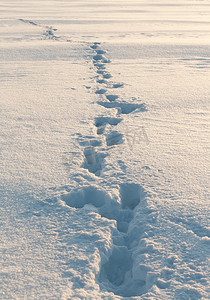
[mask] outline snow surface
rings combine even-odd
[[[209,299],[209,262],[208,258],[210,241],[209,218],[209,171],[210,111],[209,106],[210,84],[210,4],[208,0],[141,0],[110,0],[106,1],[86,0],[39,1],[25,0],[0,0],[0,30],[1,134],[1,299]]]

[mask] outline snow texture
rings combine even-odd
[[[209,217],[209,170],[210,112],[209,108],[210,50],[210,6],[208,0],[162,0],[158,1],[116,0],[101,1],[97,0],[63,1],[2,0],[0,24],[1,138],[1,283],[0,299],[149,299],[209,299],[209,274],[208,261],[210,240]]]

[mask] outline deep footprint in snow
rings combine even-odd
[[[96,49],[99,47],[95,44],[94,44],[90,46],[90,48],[95,50]]]
[[[113,250],[108,262],[107,263],[103,265],[103,271],[102,269],[103,276],[107,278],[110,283],[111,283],[115,286],[119,286],[123,284],[125,277],[126,272],[128,272],[132,267],[133,262],[132,260],[132,256],[131,252],[128,251],[127,247],[123,246],[121,247],[115,247]]]
[[[125,220],[124,223],[121,217],[121,223],[118,219],[117,224],[117,228],[121,233],[124,239],[124,243],[118,246],[114,246],[112,253],[107,262],[102,266],[99,279],[103,288],[105,283],[106,290],[112,292],[116,295],[124,297],[131,297],[138,296],[145,292],[146,286],[146,280],[138,279],[134,279],[132,275],[133,263],[132,257],[134,248],[138,243],[140,238],[139,234],[132,234],[135,229],[129,231],[129,225],[132,220],[135,216],[133,211],[138,205],[145,195],[144,191],[139,184],[132,183],[124,183],[126,184],[121,184],[120,189],[121,207],[122,211],[133,213],[133,218],[130,214],[130,218],[131,219],[127,218],[127,227]],[[120,239],[118,237],[117,241],[119,244]],[[106,285],[108,281],[111,285]]]
[[[107,81],[103,79],[99,79],[98,81],[97,79],[97,83],[102,84],[107,84]]]
[[[98,46],[102,43],[98,42],[94,42],[93,45],[90,46],[91,48],[95,50],[96,48],[97,50]]]
[[[106,74],[103,74],[103,78],[108,79],[109,79],[113,76],[112,75],[108,73],[104,73]]]
[[[96,127],[100,127],[100,126],[108,124],[112,125],[116,125],[118,124],[123,120],[120,118],[110,117],[106,117],[100,116],[102,117],[96,117],[95,120],[95,125]]]
[[[138,109],[141,111],[145,111],[147,110],[145,105],[146,104],[142,103],[141,104],[135,103],[119,102],[115,101],[112,102],[98,101],[98,104],[103,106],[107,108],[118,108],[119,113],[124,114],[128,114]]]
[[[120,88],[124,86],[124,84],[122,83],[115,83],[114,85],[113,83],[113,88]]]
[[[95,151],[94,147],[90,147],[92,146],[88,147],[84,150],[84,154],[85,158],[83,163],[81,167],[86,169],[90,172],[96,175],[96,176],[100,176],[102,171],[102,166],[103,160],[105,157],[105,155],[100,154],[96,152]]]
[[[106,95],[107,101],[108,99],[111,103],[112,102],[118,99],[120,97],[117,95]]]
[[[104,64],[112,62],[103,55],[101,54],[97,54],[93,56],[93,61],[95,62],[99,62],[99,61],[103,63]]]
[[[102,145],[102,141],[98,139],[94,138],[96,137],[90,136],[88,135],[84,136],[80,134],[76,134],[75,136],[77,137],[77,142],[80,146],[85,147],[91,146],[96,147],[98,147]]]
[[[96,61],[101,61],[106,58],[101,54],[97,54],[93,56],[93,60]]]
[[[93,63],[96,68],[100,68],[105,69],[106,68],[105,63],[104,63],[100,61],[93,61]]]
[[[99,49],[95,51],[97,52],[95,53],[100,54],[105,54],[107,52],[104,50]]]
[[[128,208],[133,210],[140,202],[140,198],[143,196],[143,192],[141,187],[137,184],[133,183],[125,183],[120,186],[120,188],[121,204],[123,209]]]
[[[93,205],[101,216],[110,220],[116,220],[117,224],[118,236],[113,236],[113,241],[115,245],[113,247],[112,253],[106,263],[101,268],[99,280],[101,287],[117,295],[125,297],[131,297],[141,295],[145,289],[145,280],[132,279],[133,259],[133,242],[136,241],[135,245],[139,242],[138,235],[133,235],[133,230],[129,230],[131,221],[135,218],[135,209],[141,201],[145,195],[144,191],[140,185],[133,183],[125,183],[120,185],[120,195],[121,203],[114,201],[106,191],[98,189],[94,186],[89,186],[81,188],[76,191],[72,191],[61,196],[62,200],[69,206],[75,208],[82,208],[86,205],[90,204]],[[94,162],[94,158],[90,158],[91,162]],[[126,244],[130,239],[130,245]]]
[[[107,117],[99,117],[95,118],[95,125],[97,128],[97,134],[103,134],[105,130],[106,125],[108,125],[108,124],[112,126],[115,126],[121,122],[122,120],[121,118]]]
[[[104,191],[98,190],[96,187],[90,186],[79,189],[80,190],[74,191],[67,193],[62,195],[61,198],[68,206],[75,208],[82,208],[87,204],[91,204],[98,208],[104,205],[105,204],[106,194]]]
[[[107,146],[109,146],[118,145],[123,143],[123,134],[122,134],[117,131],[113,131],[107,135],[106,138],[106,142]]]
[[[100,275],[99,280],[101,283],[102,289],[104,288],[110,292],[114,293],[116,295],[124,297],[132,297],[139,296],[145,292],[146,288],[146,281],[139,279],[134,279],[132,275],[133,263],[132,252],[128,250],[124,245],[119,247],[114,247],[114,248],[108,262],[103,265]]]
[[[108,91],[105,89],[100,89],[96,90],[95,94],[104,94]]]
[[[95,139],[94,139],[90,141],[90,145],[94,147],[97,147],[102,145],[102,141]]]
[[[97,70],[97,74],[104,74],[104,70],[99,70],[101,69]]]

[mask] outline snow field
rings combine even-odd
[[[157,3],[149,1],[107,1],[56,1],[48,2],[8,1],[1,4],[5,17],[0,21],[3,26],[0,31],[1,46],[2,116],[1,120],[3,127],[2,217],[3,229],[2,240],[3,266],[1,275],[3,284],[2,299],[208,299],[208,253],[209,241],[208,206],[209,161],[208,157],[209,115],[209,1],[161,1]]]

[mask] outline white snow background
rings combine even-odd
[[[210,0],[106,0],[54,0],[50,1],[30,0],[0,0],[0,74],[1,134],[1,299],[195,299],[209,299],[209,266],[208,261],[210,234],[208,221],[209,201],[210,87]]]

